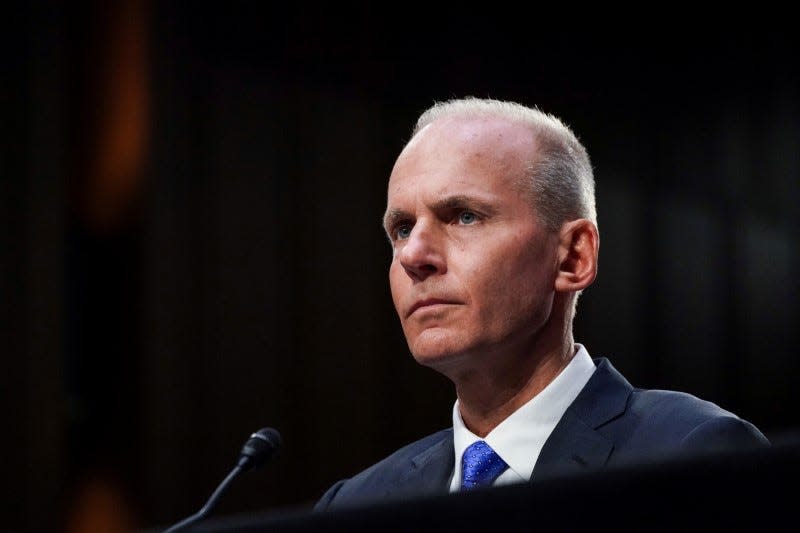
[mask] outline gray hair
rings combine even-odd
[[[593,171],[587,151],[570,128],[555,116],[545,113],[534,107],[529,107],[513,102],[479,98],[470,96],[436,103],[421,114],[412,132],[412,138],[425,126],[444,116],[485,117],[498,117],[526,125],[533,133],[538,145],[538,149],[525,175],[521,177],[521,183],[531,193],[535,209],[543,224],[551,231],[557,231],[563,222],[585,217],[597,226]]]

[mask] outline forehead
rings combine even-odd
[[[534,135],[528,127],[521,123],[498,117],[458,117],[442,117],[424,128],[404,147],[396,162],[388,183],[388,195],[390,203],[393,197],[422,187],[444,193],[451,189],[473,188],[496,192],[508,188],[518,191],[517,183],[533,160],[536,147]]]

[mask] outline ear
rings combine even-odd
[[[559,232],[558,267],[555,283],[556,292],[578,292],[589,286],[597,276],[599,245],[599,235],[596,225],[586,219],[578,219],[564,223]]]

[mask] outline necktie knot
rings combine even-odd
[[[462,490],[469,490],[474,488],[488,486],[492,484],[495,480],[508,466],[502,458],[484,441],[477,441],[468,447],[464,452],[462,459]]]

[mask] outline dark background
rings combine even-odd
[[[270,464],[237,480],[215,511],[217,515],[309,507],[332,482],[358,471],[405,443],[449,425],[454,394],[449,382],[411,359],[390,300],[387,273],[391,253],[381,229],[386,180],[419,112],[438,100],[466,94],[516,100],[562,117],[587,145],[595,167],[601,247],[599,277],[581,299],[574,334],[595,355],[605,355],[638,387],[679,389],[709,399],[752,421],[774,441],[793,438],[799,425],[797,340],[800,123],[796,34],[787,15],[741,14],[701,20],[694,11],[662,13],[554,12],[487,5],[467,12],[465,5],[265,5],[260,2],[162,3],[126,0],[111,4],[96,2],[23,4],[3,20],[0,177],[0,330],[3,360],[3,530],[121,531],[167,525],[198,510],[232,466],[245,439],[263,425],[280,429],[285,445]]]

